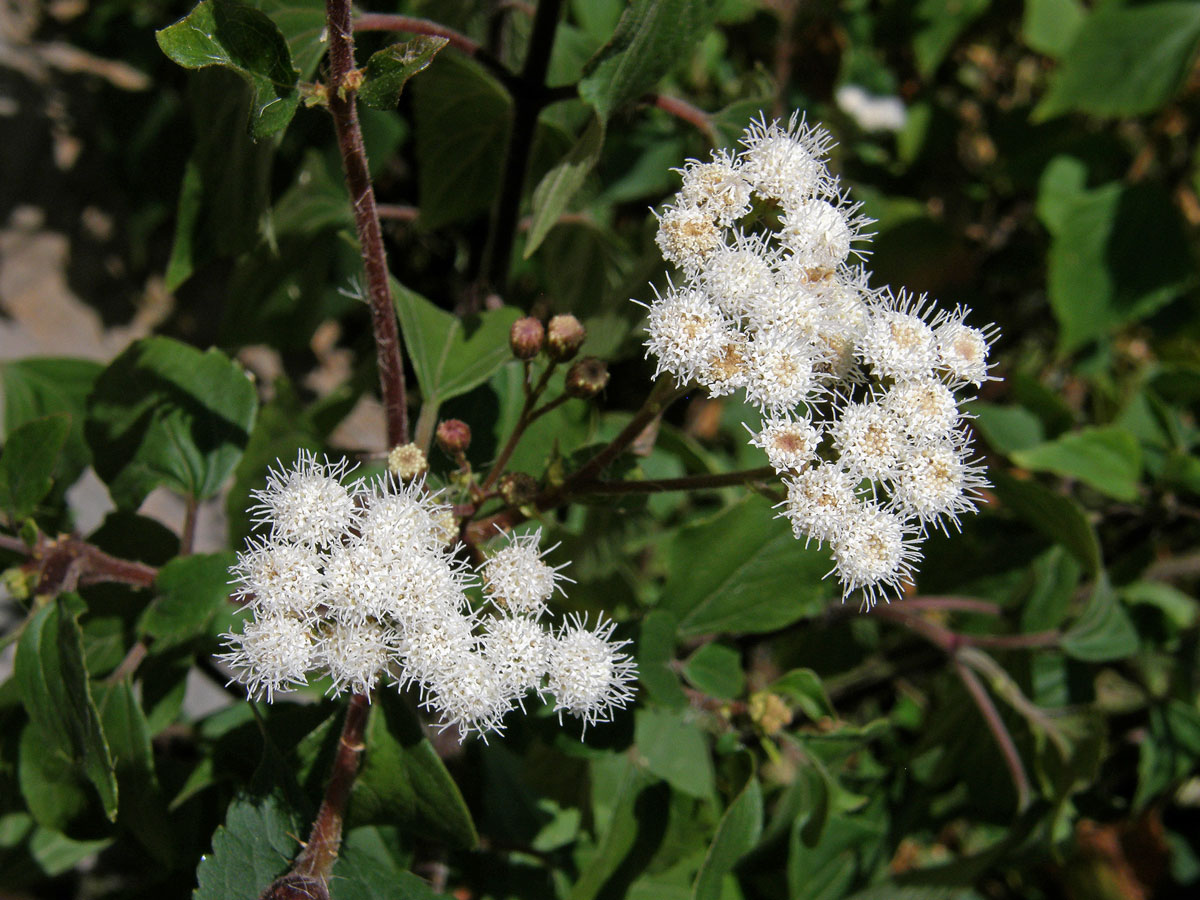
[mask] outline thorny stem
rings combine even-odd
[[[346,806],[356,777],[364,746],[364,733],[369,711],[367,694],[355,693],[350,699],[325,795],[306,844],[288,874],[279,879],[262,894],[261,900],[280,900],[294,896],[303,896],[302,890],[317,891],[311,896],[328,897],[326,886],[339,852]]]
[[[515,84],[511,86],[514,104],[513,119],[505,160],[500,192],[492,219],[488,241],[484,251],[482,270],[484,286],[505,293],[506,285],[522,197],[537,120],[541,109],[555,96],[546,90],[545,80],[563,0],[540,0],[537,6],[523,68]],[[477,305],[483,292],[477,290],[471,301]]]
[[[956,671],[982,715],[1000,750],[1017,793],[1018,811],[1024,811],[1029,804],[1031,794],[1030,783],[1014,741],[986,689],[972,669],[961,659],[956,654],[953,658]]]
[[[354,209],[356,228],[364,260],[383,400],[386,415],[389,447],[408,442],[407,404],[404,371],[380,223],[356,106],[356,92],[352,74],[355,70],[350,0],[326,0],[330,67],[329,109],[333,117],[346,178]]]

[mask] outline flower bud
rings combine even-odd
[[[530,475],[520,472],[512,472],[501,477],[498,484],[498,490],[500,495],[507,504],[517,506],[528,504],[536,498],[538,490],[537,481]]]
[[[456,459],[467,450],[470,444],[472,435],[468,424],[458,419],[448,419],[441,422],[437,427],[435,434],[435,438],[439,447],[448,455]]]
[[[537,356],[542,349],[545,332],[544,326],[538,319],[531,317],[524,317],[515,321],[510,330],[510,347],[515,357],[524,360],[530,360]]]
[[[573,315],[563,314],[552,317],[547,326],[546,354],[555,362],[567,362],[575,357],[586,338],[586,329]]]
[[[582,399],[590,399],[600,393],[607,386],[609,375],[606,362],[594,357],[584,357],[575,363],[568,371],[565,381],[565,390],[569,396]]]
[[[398,445],[389,452],[387,461],[389,471],[404,481],[409,481],[425,473],[428,469],[428,465],[425,455],[416,444],[411,443],[403,445]]]

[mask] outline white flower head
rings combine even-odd
[[[942,441],[952,434],[962,414],[952,391],[941,381],[930,378],[900,382],[892,386],[882,398],[881,405],[892,416],[909,440],[918,445],[933,441]]]
[[[386,557],[397,555],[411,554],[415,548],[436,548],[444,545],[439,516],[449,507],[439,501],[438,494],[427,492],[422,478],[406,483],[389,474],[375,482],[365,496],[365,507],[358,527],[363,541]]]
[[[368,694],[375,686],[381,674],[386,671],[396,650],[396,633],[375,620],[351,624],[335,622],[322,636],[315,650],[320,661],[327,669],[333,680],[331,690],[338,695],[346,691]]]
[[[716,151],[709,163],[690,159],[680,171],[683,183],[680,195],[687,205],[705,210],[723,227],[728,227],[749,212],[751,207],[751,186],[739,171],[738,161],[726,151]]]
[[[781,201],[785,207],[799,203],[828,189],[831,179],[824,160],[833,143],[829,134],[821,126],[809,126],[801,116],[793,115],[785,126],[776,120],[769,123],[763,118],[751,123],[742,139],[742,173],[760,196]]]
[[[739,236],[733,245],[723,246],[712,254],[701,271],[699,277],[710,297],[725,314],[735,321],[745,316],[761,296],[772,291],[775,284],[775,252],[760,238],[747,238]]]
[[[471,651],[459,655],[437,671],[429,680],[428,691],[422,705],[440,716],[441,731],[451,727],[458,727],[461,742],[474,731],[486,742],[487,732],[503,732],[503,717],[512,709],[516,696],[501,680],[491,662],[477,652]]]
[[[781,238],[783,244],[808,266],[834,269],[845,263],[852,252],[861,253],[866,251],[853,245],[861,241],[868,237],[861,230],[871,221],[857,214],[858,206],[833,203],[821,198],[812,198],[795,204],[783,214]]]
[[[863,592],[864,608],[871,608],[881,599],[889,602],[891,596],[898,596],[906,583],[912,583],[915,562],[920,559],[916,533],[897,515],[872,503],[860,503],[845,517],[831,543],[836,571],[842,583],[845,598],[860,588]]]
[[[751,342],[750,370],[746,392],[747,400],[761,410],[774,415],[784,414],[823,392],[824,387],[819,367],[823,361],[816,347],[783,331],[758,332]]]
[[[839,452],[839,464],[856,478],[882,479],[891,477],[906,446],[899,422],[878,402],[849,403],[842,407],[829,429],[835,449]]]
[[[947,522],[960,530],[959,515],[975,511],[980,498],[980,491],[988,485],[981,468],[968,462],[966,443],[946,439],[914,449],[903,461],[893,483],[891,507],[903,516],[915,518],[925,527],[931,525],[948,534]]]
[[[636,676],[636,664],[622,649],[630,642],[610,640],[616,623],[601,619],[594,630],[587,629],[585,620],[575,615],[552,641],[549,656],[547,689],[555,696],[555,710],[561,715],[564,711],[583,720],[585,728],[598,722],[610,721],[614,708],[623,708],[633,695],[630,683]]]
[[[777,473],[796,472],[816,460],[816,452],[821,440],[821,430],[807,417],[794,420],[788,417],[765,419],[758,434],[752,433],[751,444],[764,450],[770,463]]]
[[[698,368],[703,367],[721,349],[729,324],[705,291],[693,289],[671,289],[650,306],[647,327],[647,355],[653,354],[657,360],[656,376],[665,371],[674,375],[680,384],[690,381]]]
[[[665,259],[689,274],[694,274],[700,270],[706,261],[723,243],[723,233],[709,208],[682,203],[672,207],[668,207],[658,216],[659,226],[656,241]]]
[[[551,638],[536,620],[529,617],[492,617],[487,623],[481,645],[481,653],[492,665],[504,689],[516,695],[519,703],[522,695],[532,690],[541,693],[543,680],[548,666],[548,655]]]
[[[323,555],[311,547],[274,541],[261,537],[250,537],[247,541],[247,549],[237,554],[237,562],[230,571],[239,585],[238,594],[251,604],[257,615],[291,614],[307,621],[315,616],[322,582],[321,567],[324,561]]]
[[[860,351],[864,361],[870,364],[877,376],[898,381],[930,377],[939,361],[937,339],[923,314],[933,307],[924,295],[915,298],[903,290],[895,296],[889,291],[879,296],[874,306],[872,318],[861,340]]]
[[[347,461],[330,462],[327,457],[322,463],[310,451],[300,450],[295,466],[290,469],[268,470],[267,487],[252,492],[252,497],[258,502],[249,509],[256,524],[270,524],[272,539],[313,547],[330,546],[355,522],[356,506],[352,489],[343,485],[342,480],[348,473]]]
[[[484,593],[501,612],[510,615],[527,615],[536,618],[545,612],[547,602],[556,590],[563,593],[558,581],[571,581],[558,571],[565,566],[551,567],[541,558],[557,546],[540,551],[541,529],[530,533],[521,535],[510,533],[509,544],[491,555],[479,568],[484,584]]]
[[[934,331],[936,343],[938,368],[948,373],[953,381],[960,384],[970,384],[977,387],[989,378],[988,351],[997,334],[994,326],[978,329],[966,325],[964,321],[968,311],[965,307],[959,306],[952,312],[944,316],[944,320],[935,325]]]
[[[710,396],[716,397],[730,394],[747,385],[751,376],[750,359],[750,342],[745,333],[728,326],[724,331],[719,342],[715,344],[706,360],[695,368],[693,378],[708,389]]]
[[[805,469],[786,481],[787,497],[781,505],[797,539],[804,537],[806,541],[815,540],[819,543],[830,541],[840,530],[844,522],[858,502],[856,495],[856,483],[841,467],[831,463],[821,463]]]
[[[306,676],[313,663],[314,643],[309,626],[294,616],[284,614],[248,619],[243,623],[243,632],[222,635],[223,641],[231,650],[217,657],[236,672],[233,679],[243,683],[252,699],[263,697],[271,703],[276,693],[287,692],[306,683]]]

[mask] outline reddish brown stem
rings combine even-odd
[[[679,98],[656,93],[648,95],[645,99],[656,107],[673,116],[694,126],[700,131],[711,146],[716,146],[718,142],[717,136],[710,115],[703,110]]]
[[[409,222],[415,221],[419,216],[419,209],[413,206],[398,204],[377,204],[377,213],[381,219],[388,219],[396,221]]]
[[[481,52],[481,46],[471,38],[452,29],[430,20],[404,15],[369,13],[364,13],[353,18],[353,31],[383,31],[425,35],[446,38],[451,46],[468,55],[474,56]]]
[[[353,204],[356,227],[364,261],[384,406],[386,415],[389,447],[409,442],[405,379],[380,223],[357,111],[354,80],[350,76],[355,70],[351,6],[348,0],[326,0],[330,69],[329,109],[333,117],[348,187]]]
[[[686,476],[675,478],[637,481],[596,481],[578,490],[580,495],[607,495],[653,493],[691,490],[714,489],[741,485],[748,481],[752,481],[774,477],[775,473],[772,467],[768,466],[749,470],[703,475]]]
[[[510,458],[526,429],[536,416],[531,415],[535,403],[545,389],[556,366],[554,362],[549,363],[536,384],[531,389],[528,381],[530,366],[526,361],[525,366],[525,396],[522,408],[513,430],[480,488],[486,492],[503,472]]]
[[[953,658],[956,671],[980,712],[1000,750],[1017,794],[1018,809],[1023,811],[1029,805],[1031,793],[1029,780],[1014,741],[986,689],[972,670],[957,656]]]
[[[359,763],[364,749],[364,733],[369,711],[367,694],[354,694],[350,699],[329,782],[306,846],[293,867],[294,872],[312,876],[327,878],[338,855],[346,807],[358,770]]]
[[[197,500],[193,497],[188,497],[180,542],[180,556],[191,555],[193,551],[199,505]]]

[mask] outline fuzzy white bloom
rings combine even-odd
[[[289,691],[306,683],[306,675],[314,660],[314,641],[308,625],[294,616],[274,614],[245,621],[242,633],[224,634],[222,638],[231,651],[217,656],[235,671],[235,679],[243,683],[252,698],[265,698],[269,702],[273,701],[275,693]]]
[[[289,470],[269,470],[266,489],[252,491],[252,497],[258,502],[249,509],[256,524],[270,524],[272,539],[296,543],[308,547],[328,546],[353,524],[356,508],[350,489],[340,483],[348,471],[346,462],[318,462],[314,454],[301,450],[295,467]]]
[[[711,212],[706,208],[684,204],[666,208],[659,217],[659,227],[656,241],[665,258],[687,272],[695,273],[722,243],[722,233]]]
[[[537,618],[545,611],[547,602],[556,590],[563,591],[557,582],[561,580],[571,581],[557,570],[563,567],[553,568],[542,560],[543,551],[539,550],[541,532],[539,528],[533,533],[522,535],[511,534],[509,544],[489,557],[479,568],[484,581],[484,593],[500,610],[510,615],[528,615]]]
[[[552,641],[548,661],[548,690],[555,696],[555,709],[561,715],[564,711],[583,720],[585,726],[610,720],[614,709],[623,707],[633,697],[630,683],[635,676],[635,667],[631,658],[620,650],[629,642],[610,640],[616,623],[601,619],[594,630],[587,630],[585,621],[575,616]]]
[[[854,120],[864,131],[899,131],[904,128],[907,118],[906,108],[900,97],[872,95],[859,85],[847,84],[837,88],[834,95],[836,104]]]
[[[327,669],[332,679],[332,692],[339,694],[346,690],[355,693],[369,693],[386,670],[396,650],[394,631],[374,620],[349,625],[336,621],[322,637],[317,646],[317,657]]]
[[[832,540],[833,555],[838,576],[847,587],[846,595],[861,587],[864,597],[864,605],[869,608],[878,601],[900,593],[904,585],[912,581],[913,566],[920,557],[915,532],[908,528],[901,517],[872,503],[860,503],[844,518]]]
[[[821,431],[807,418],[793,419],[786,417],[766,419],[757,435],[753,433],[751,444],[764,450],[770,463],[778,474],[799,471],[817,458],[816,453],[821,440]]]
[[[710,162],[689,161],[680,171],[684,187],[659,216],[658,240],[665,260],[682,271],[683,281],[648,304],[646,355],[656,358],[656,377],[669,371],[680,385],[695,381],[715,397],[740,391],[765,417],[750,443],[763,450],[788,487],[782,506],[797,538],[832,544],[844,592],[862,591],[870,603],[898,592],[912,574],[918,538],[972,510],[983,482],[981,470],[960,455],[960,468],[947,461],[945,446],[961,450],[962,390],[990,378],[988,354],[996,329],[969,326],[965,307],[939,312],[927,297],[870,286],[870,274],[852,258],[866,257],[870,223],[825,163],[832,141],[826,132],[794,115],[786,123],[759,118],[745,130],[738,153],[716,152]],[[871,551],[856,563],[853,553]]]
[[[569,580],[543,558],[540,530],[511,538],[481,566],[485,595],[496,611],[490,614],[474,607],[467,591],[479,581],[457,546],[447,546],[460,525],[448,507],[418,479],[406,482],[393,474],[343,487],[346,466],[302,452],[294,468],[270,471],[266,489],[254,492],[254,513],[269,535],[252,537],[229,572],[250,613],[239,633],[223,635],[228,651],[218,657],[253,696],[267,699],[307,684],[310,676],[329,678],[332,693],[371,694],[385,677],[402,690],[415,689],[424,707],[439,716],[441,729],[456,728],[460,738],[504,729],[503,718],[531,692],[544,696],[556,634],[537,622],[551,598]],[[621,643],[605,644],[612,626],[593,637],[593,653],[609,653],[615,684],[606,695],[609,706],[625,704],[634,665],[619,650]],[[589,706],[567,694],[589,724],[609,716],[600,700]]]

